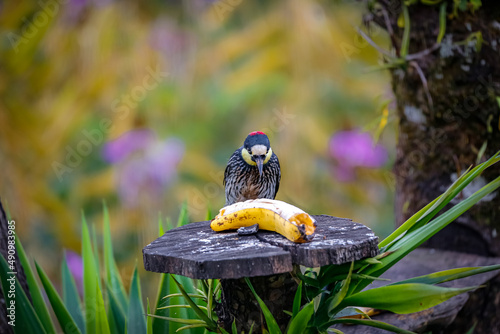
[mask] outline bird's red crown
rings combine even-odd
[[[249,136],[260,135],[265,135],[265,133],[260,131],[253,131],[255,132],[251,132],[249,135]]]

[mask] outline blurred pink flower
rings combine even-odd
[[[102,153],[105,160],[117,166],[117,173],[118,193],[120,198],[125,205],[129,207],[136,207],[139,203],[140,198],[144,196],[151,198],[160,198],[165,190],[170,184],[177,174],[177,165],[182,159],[184,152],[184,144],[180,139],[172,138],[165,140],[158,140],[155,134],[151,130],[143,129],[141,130],[133,130],[112,141],[105,144]]]
[[[79,292],[81,295],[83,292],[83,264],[82,257],[78,254],[70,250],[66,250],[65,255],[67,264],[71,274],[72,274],[75,280],[76,285]]]
[[[135,152],[145,149],[155,141],[156,138],[155,133],[148,129],[141,129],[127,132],[118,138],[105,144],[102,153],[103,158],[108,162],[114,164],[119,163]]]
[[[378,168],[383,166],[386,162],[388,158],[387,150],[380,144],[375,144],[370,134],[356,130],[340,131],[332,136],[329,143],[329,147],[330,155],[335,159],[336,163],[335,173],[337,178],[341,181],[349,181],[354,179],[355,175],[354,171],[356,167],[373,168]]]

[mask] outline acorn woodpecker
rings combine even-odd
[[[230,158],[225,170],[224,181],[226,202],[226,206],[237,202],[241,202],[250,199],[265,198],[274,199],[278,191],[281,176],[279,160],[270,147],[270,142],[266,134],[260,131],[256,131],[250,133],[245,140],[243,146],[234,152]]]

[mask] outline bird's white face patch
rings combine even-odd
[[[266,155],[267,153],[267,147],[264,145],[260,145],[260,144],[258,145],[254,145],[251,149],[251,154],[255,156],[256,155]]]

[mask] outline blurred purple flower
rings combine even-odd
[[[175,77],[179,77],[186,74],[188,63],[191,58],[189,54],[190,50],[190,44],[192,44],[192,38],[188,30],[181,28],[175,21],[165,17],[161,17],[152,23],[152,26],[149,39],[149,43],[154,50],[157,50],[164,60],[170,76]]]
[[[165,190],[176,175],[176,169],[177,165],[182,159],[184,152],[184,145],[181,140],[174,138],[163,140],[158,140],[153,132],[144,128],[143,130],[133,130],[106,144],[103,148],[103,158],[110,163],[117,165],[117,171],[118,193],[125,206],[132,207],[137,207],[142,194],[151,198],[160,198]]]
[[[102,156],[108,162],[114,164],[119,163],[135,152],[146,149],[150,145],[157,139],[154,132],[148,129],[141,129],[127,132],[115,140],[109,142],[103,147]]]
[[[81,295],[83,292],[83,263],[82,259],[80,255],[70,250],[66,250],[65,254],[68,267],[75,280],[76,285],[79,292]]]
[[[378,168],[384,165],[389,157],[387,151],[381,144],[375,144],[370,134],[356,130],[350,130],[346,131],[340,131],[336,133],[331,137],[329,145],[330,155],[336,160],[337,164],[335,169],[336,177],[341,181],[349,181],[355,178],[354,170],[358,167],[371,168]]]

